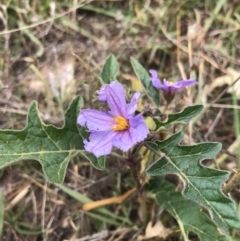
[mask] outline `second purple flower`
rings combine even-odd
[[[150,74],[152,75],[150,79],[151,80],[153,85],[157,88],[162,90],[165,94],[173,95],[179,90],[185,87],[195,84],[197,84],[197,81],[194,79],[190,79],[178,81],[174,83],[170,82],[166,80],[163,81],[163,84],[158,77],[157,72],[154,70],[149,70]]]

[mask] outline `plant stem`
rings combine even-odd
[[[128,159],[114,152],[112,152],[111,155],[118,158],[119,159],[123,161],[128,161]]]
[[[226,194],[232,191],[236,186],[240,184],[240,172],[239,172],[237,173],[233,176],[233,178],[223,187],[223,191],[225,195]]]
[[[140,197],[141,191],[141,185],[142,187],[139,177],[139,171],[138,162],[134,161],[134,159],[132,155],[131,157],[129,157],[128,161],[131,173],[136,185],[136,188],[139,195]]]

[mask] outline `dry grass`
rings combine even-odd
[[[121,71],[119,79],[128,85],[134,76],[129,59],[132,55],[147,69],[154,68],[159,72],[161,77],[175,80],[193,77],[199,80],[198,96],[188,93],[188,98],[181,99],[183,106],[193,102],[201,103],[206,107],[204,112],[194,125],[190,126],[186,133],[197,143],[205,138],[211,141],[219,141],[223,143],[224,153],[240,134],[239,121],[239,96],[233,93],[224,93],[219,99],[218,97],[227,86],[219,84],[209,93],[208,88],[218,77],[225,75],[229,66],[239,72],[240,66],[240,18],[238,1],[223,0],[219,1],[193,1],[153,0],[141,1],[135,0],[123,1],[54,1],[50,0],[32,1],[4,0],[0,5],[0,129],[24,128],[28,105],[33,100],[37,100],[44,122],[61,126],[64,111],[73,97],[77,95],[83,96],[86,106],[95,106],[94,92],[101,86],[97,77],[108,54],[115,54],[120,64]],[[129,174],[125,167],[114,160],[109,160],[108,164],[109,170],[101,172],[96,170],[86,161],[77,156],[69,165],[64,184],[75,192],[71,195],[59,187],[45,182],[40,165],[36,162],[26,162],[1,170],[0,185],[5,205],[5,213],[0,222],[3,222],[2,240],[56,241],[69,240],[74,241],[95,240],[137,240],[138,235],[144,231],[144,223],[140,220],[142,208],[134,196],[121,205],[113,205],[109,208],[114,214],[128,220],[118,225],[113,217],[104,221],[83,211],[81,201],[75,196],[78,192],[94,200],[120,195],[129,189],[127,179]],[[227,157],[219,164],[224,169],[231,170],[239,168],[238,154],[235,149],[232,154],[227,153]],[[180,233],[175,230],[174,235],[165,240],[181,240]],[[158,208],[149,204],[149,220]],[[233,192],[235,200],[239,203],[240,198],[239,189]],[[168,215],[164,213],[168,219],[166,223],[170,228],[174,222]],[[234,232],[236,240],[240,240],[240,233]]]

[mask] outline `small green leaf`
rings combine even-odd
[[[97,158],[92,154],[88,152],[82,152],[81,155],[85,156],[92,164],[96,169],[103,170],[105,169],[105,156],[100,156],[102,157]]]
[[[168,119],[164,122],[162,122],[155,118],[153,118],[154,123],[155,121],[156,126],[155,131],[158,130],[163,127],[167,128],[170,125],[174,123],[182,123],[187,124],[191,119],[197,115],[202,111],[203,107],[202,105],[193,105],[195,106],[190,106],[185,108],[185,109],[178,113],[170,114],[168,115]]]
[[[158,192],[156,196],[156,200],[158,204],[172,214],[177,221],[184,237],[187,241],[189,232],[193,232],[193,233],[197,234],[201,241],[227,241],[230,239],[220,234],[217,228],[210,218],[204,213],[200,209],[199,205],[189,200],[184,199],[180,193],[174,191],[174,185],[169,184],[167,185],[162,183],[161,187],[162,191]],[[169,189],[169,185],[172,187]],[[166,191],[164,187],[164,186],[166,186]]]
[[[40,162],[42,166],[44,174],[49,181],[60,183],[63,181],[68,163],[76,155],[84,151],[83,140],[86,136],[86,132],[84,128],[77,125],[76,123],[82,101],[81,97],[77,97],[71,104],[65,114],[65,124],[63,128],[58,128],[51,125],[45,125],[41,120],[39,116],[36,102],[32,102],[29,108],[26,127],[22,131],[10,130],[0,130],[0,168],[2,168],[22,160],[36,160]],[[103,161],[100,159],[99,162],[103,168]],[[99,161],[95,160],[95,164]]]
[[[133,68],[138,78],[141,82],[145,90],[147,95],[152,99],[153,103],[155,103],[158,107],[160,104],[159,91],[153,86],[150,80],[150,77],[148,73],[143,67],[135,58],[131,57],[130,60]]]
[[[221,148],[221,143],[202,143],[190,146],[181,146],[177,144],[183,139],[183,133],[180,132],[163,141],[149,142],[148,141],[147,146],[162,157],[154,163],[148,168],[147,173],[151,175],[155,175],[176,174],[180,176],[184,183],[185,187],[182,193],[185,198],[196,202],[208,209],[214,222],[220,228],[227,234],[229,234],[229,227],[240,228],[240,223],[234,203],[222,193],[220,187],[228,177],[228,173],[227,172],[214,169],[211,169],[201,165],[201,161],[205,159],[214,158]]]
[[[103,67],[102,71],[99,76],[103,83],[104,84],[108,84],[117,79],[117,75],[119,68],[119,66],[116,57],[114,55],[110,55],[107,59]]]

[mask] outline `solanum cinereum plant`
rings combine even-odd
[[[0,130],[0,167],[2,168],[22,160],[36,160],[41,163],[45,176],[50,182],[61,183],[64,178],[68,162],[77,155],[81,155],[88,159],[95,168],[105,169],[105,158],[113,156],[130,168],[132,177],[135,182],[138,198],[144,199],[147,195],[142,194],[151,193],[150,197],[154,196],[157,203],[171,214],[179,224],[184,240],[189,240],[188,236],[190,232],[195,234],[203,241],[230,240],[231,229],[240,229],[240,222],[235,204],[227,193],[223,194],[222,185],[227,181],[229,174],[225,171],[206,167],[200,163],[205,159],[215,158],[221,148],[221,143],[200,143],[192,145],[180,144],[183,138],[181,127],[185,125],[202,111],[202,105],[189,106],[179,112],[169,114],[164,122],[159,118],[160,108],[159,90],[163,92],[167,104],[173,101],[175,94],[181,89],[198,83],[195,79],[184,80],[173,83],[159,80],[156,71],[150,70],[150,75],[136,59],[131,58],[131,63],[134,70],[143,87],[144,91],[136,93],[117,81],[118,63],[112,54],[106,61],[99,76],[101,80],[102,85],[98,93],[98,98],[105,106],[105,110],[84,108],[82,97],[76,97],[70,105],[65,114],[65,125],[61,128],[44,124],[39,116],[36,102],[32,103],[29,108],[26,127],[22,130]],[[163,178],[168,174],[176,174],[184,184],[184,189],[176,191],[176,187]],[[137,110],[137,105],[140,97],[148,98],[151,111]],[[148,115],[154,123],[154,128],[149,129],[144,119]],[[143,160],[148,167],[141,174],[139,166]],[[162,138],[160,132],[168,133]]]

